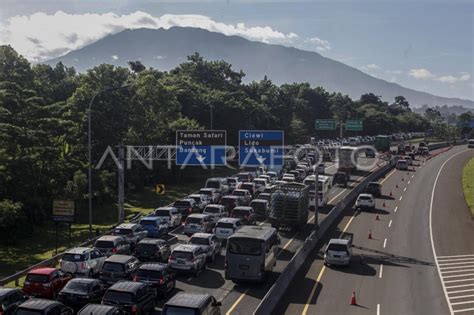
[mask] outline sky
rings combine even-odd
[[[101,1],[79,0],[0,0],[0,44],[10,44],[33,63],[56,57],[94,42],[99,39],[127,28],[153,28],[179,26],[194,26],[230,35],[238,35],[252,40],[295,47],[316,52],[359,69],[373,76],[411,88],[446,97],[457,97],[474,100],[474,0],[321,0],[305,1],[227,0],[187,1],[175,0],[171,1],[117,0]]]

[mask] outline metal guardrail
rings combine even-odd
[[[296,253],[262,300],[253,314],[258,315],[271,314],[275,309],[282,298],[298,272],[309,255],[314,249],[316,245],[325,235],[345,208],[354,202],[357,197],[364,189],[368,183],[381,177],[394,167],[394,159],[385,165],[369,175],[361,182],[357,185],[335,206],[331,210],[327,216],[322,221],[318,231],[314,231],[308,236],[303,245]],[[430,150],[434,150],[453,145],[451,143],[439,143],[427,146]],[[458,145],[464,143],[457,143]]]

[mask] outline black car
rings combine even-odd
[[[338,172],[334,175],[333,180],[333,185],[341,185],[345,187],[347,186],[349,178],[348,177],[347,173],[343,172]]]
[[[231,215],[232,218],[237,218],[241,219],[242,223],[246,225],[256,225],[257,221],[257,217],[252,207],[248,206],[240,206],[233,209]]]
[[[14,312],[20,304],[27,300],[27,297],[22,293],[20,289],[16,288],[6,288],[0,287],[0,314],[5,315],[9,315],[14,313]]]
[[[378,197],[382,196],[382,186],[380,183],[376,182],[371,182],[367,185],[366,192],[373,195],[374,197]]]
[[[90,303],[100,303],[100,302],[105,291],[105,287],[100,280],[88,278],[74,278],[68,282],[64,288],[59,292],[57,300],[77,311],[87,304]]]
[[[154,261],[167,262],[168,258],[171,253],[170,247],[166,241],[161,239],[155,239],[147,238],[142,240],[137,244],[135,252],[135,256],[141,261]]]
[[[139,261],[136,257],[132,256],[124,255],[112,255],[105,261],[100,272],[100,280],[104,281],[107,284],[112,284],[120,280],[132,280],[139,266]]]
[[[32,298],[34,299],[30,299],[19,305],[15,313],[17,315],[59,315],[57,314],[64,315],[73,315],[73,310],[60,302],[46,299]]]
[[[141,265],[134,279],[136,281],[146,283],[152,286],[156,290],[157,294],[161,296],[166,297],[168,293],[172,291],[176,287],[175,273],[169,270],[168,264],[156,263],[146,263]]]
[[[135,314],[139,315],[144,314],[148,314],[154,311],[155,306],[156,294],[155,290],[147,284],[141,282],[127,281],[119,281],[110,287],[106,292],[102,300],[102,304],[116,306],[120,308],[128,314]]]
[[[125,315],[125,313],[119,308],[115,306],[106,305],[98,304],[89,304],[85,306],[76,314],[81,315],[91,315],[89,314],[98,315]]]
[[[193,213],[199,213],[199,209],[197,204],[194,199],[182,199],[174,202],[173,205],[179,212],[182,216],[182,220],[183,220],[189,215]]]

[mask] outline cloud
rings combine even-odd
[[[331,46],[329,42],[329,41],[317,37],[313,37],[306,40],[304,41],[315,46],[316,50],[322,51],[326,51],[331,50]]]
[[[375,64],[370,64],[366,66],[369,70],[370,69],[376,70],[380,69],[380,66],[379,66]]]
[[[111,58],[115,60],[118,60],[119,59],[117,55],[112,55]]]
[[[150,28],[156,29],[161,28],[168,29],[174,26],[200,28],[224,34],[241,36],[251,40],[279,44],[289,44],[301,39],[294,33],[284,33],[267,26],[248,26],[243,23],[227,24],[215,21],[209,17],[201,15],[175,15],[167,14],[157,17],[141,11],[123,15],[118,15],[113,13],[95,14],[69,14],[62,11],[58,11],[52,15],[40,12],[29,15],[14,16],[0,24],[0,44],[10,44],[20,53],[30,60],[36,62],[55,57],[70,51],[78,49],[94,42],[108,35],[117,33],[125,29]],[[315,37],[309,40],[315,44],[317,50],[327,50],[331,49],[329,42]]]
[[[455,84],[455,83],[468,81],[472,78],[470,74],[466,72],[462,72],[457,75],[446,75],[438,76],[426,69],[411,69],[408,74],[416,79],[429,80],[437,81],[439,82],[451,84]]]
[[[431,79],[435,78],[435,75],[430,72],[429,70],[422,68],[418,69],[411,69],[408,73],[408,75],[416,79],[423,79],[421,80]]]

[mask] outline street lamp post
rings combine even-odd
[[[109,87],[99,91],[93,96],[89,103],[87,115],[88,115],[88,195],[89,217],[89,227],[90,239],[94,238],[93,237],[92,224],[92,161],[91,150],[92,152],[91,143],[91,109],[93,104],[95,100],[100,94],[111,91],[116,90],[128,87],[132,84],[126,84],[116,87]]]

